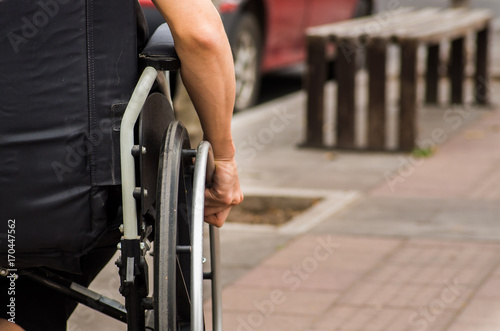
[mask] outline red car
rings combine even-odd
[[[309,27],[338,21],[370,14],[373,7],[373,0],[220,0],[218,8],[224,23],[233,52],[236,74],[237,90],[235,110],[240,110],[251,106],[256,102],[260,85],[260,77],[264,73],[298,63],[305,59],[305,29]],[[162,18],[156,11],[150,0],[140,0],[151,30],[161,22]]]

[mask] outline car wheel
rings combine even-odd
[[[260,30],[257,20],[253,14],[244,13],[236,29],[235,38],[233,45],[233,52],[236,81],[236,90],[235,111],[242,110],[254,105],[256,103],[260,86],[260,66],[262,50],[262,44]]]
[[[354,17],[358,17],[367,16],[372,14],[372,1],[370,0],[360,0],[357,7],[355,12]]]

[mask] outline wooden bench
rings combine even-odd
[[[448,76],[451,85],[450,102],[454,104],[460,104],[464,101],[465,61],[465,41],[467,36],[475,36],[475,57],[474,90],[475,102],[482,105],[488,104],[490,24],[492,17],[488,10],[476,9],[448,9],[428,8],[420,9],[399,8],[376,15],[312,28],[307,31],[307,68],[305,76],[305,86],[307,94],[307,121],[305,146],[328,147],[343,149],[360,149],[355,142],[355,102],[356,88],[355,77],[360,65],[356,58],[365,53],[368,77],[367,142],[366,150],[386,150],[387,74],[387,58],[389,44],[400,46],[401,62],[399,77],[400,93],[399,97],[397,146],[395,150],[406,151],[412,150],[415,146],[417,131],[417,64],[420,45],[427,48],[427,58],[425,62],[425,101],[432,104],[438,102],[438,88],[440,61],[440,47],[443,41],[450,41]],[[325,126],[324,101],[324,87],[327,77],[328,52],[335,48],[335,73],[337,85],[336,102],[336,111],[335,146],[325,146],[323,130]]]

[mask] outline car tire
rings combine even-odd
[[[357,7],[355,12],[354,17],[361,17],[371,15],[373,10],[372,1],[370,0],[360,0]]]
[[[250,13],[244,13],[240,21],[235,30],[234,39],[232,43],[233,56],[235,68],[236,82],[236,90],[235,111],[243,110],[256,104],[260,88],[261,77],[260,68],[262,53],[262,39],[259,25],[255,16]]]

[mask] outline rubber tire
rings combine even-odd
[[[182,149],[189,149],[190,145],[187,132],[180,122],[176,121],[169,126],[160,157],[159,179],[157,193],[157,219],[155,227],[154,254],[154,291],[153,295],[154,305],[154,320],[155,330],[179,331],[190,327],[190,306],[189,302],[190,280],[190,254],[177,254],[177,245],[190,245],[190,226],[191,210],[192,174],[187,173],[189,168],[188,159],[182,157]]]
[[[355,11],[354,18],[360,17],[367,16],[372,14],[373,8],[372,1],[370,0],[360,0]]]
[[[254,14],[247,12],[243,14],[241,19],[235,30],[234,39],[232,43],[233,58],[235,66],[236,82],[236,92],[235,111],[243,110],[256,104],[260,90],[261,80],[261,75],[260,68],[262,56],[262,36],[258,21]],[[247,47],[246,50],[241,47]],[[246,51],[250,54],[245,54]],[[243,55],[245,58],[241,58]]]

